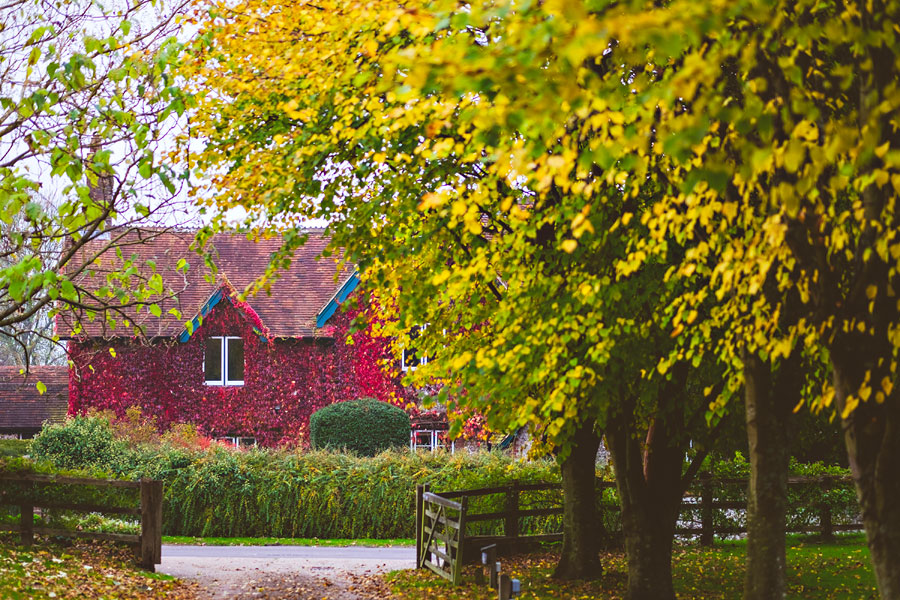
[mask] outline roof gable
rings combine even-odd
[[[116,315],[118,326],[112,327],[101,317],[82,320],[82,331],[76,334],[74,315],[66,310],[56,319],[60,337],[132,337],[136,325],[148,336],[183,337],[186,332],[185,320],[197,318],[227,295],[235,303],[241,304],[235,294],[224,292],[217,297],[224,280],[235,290],[245,289],[264,273],[272,255],[283,245],[280,237],[255,241],[238,234],[218,234],[211,239],[209,246],[211,257],[218,270],[218,277],[214,279],[211,270],[191,248],[195,232],[158,232],[141,240],[127,240],[128,244],[123,250],[124,255],[136,254],[140,265],[152,260],[166,287],[175,296],[158,301],[163,317],[153,317],[145,307],[125,309],[124,316]],[[308,233],[307,243],[296,251],[289,267],[280,271],[266,290],[247,298],[245,308],[252,312],[268,330],[266,337],[314,337],[328,334],[323,329],[339,303],[343,301],[358,281],[352,268],[340,268],[337,258],[321,256],[330,239],[320,229]],[[106,274],[122,262],[113,251],[108,251],[92,268],[99,288]],[[188,269],[178,269],[179,258],[188,261]],[[81,255],[91,257],[90,246]]]

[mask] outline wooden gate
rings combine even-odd
[[[467,503],[467,498],[463,498],[461,503],[453,501],[427,491],[425,487],[418,485],[417,496],[417,568],[427,568],[457,585],[461,582],[461,576]]]

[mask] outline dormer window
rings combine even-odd
[[[229,386],[239,386],[244,384],[244,357],[243,340],[239,337],[211,337],[206,339],[204,366],[206,385]]]

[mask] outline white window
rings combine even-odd
[[[254,437],[228,436],[218,437],[216,440],[236,448],[257,447],[257,442]]]
[[[206,385],[231,386],[239,386],[244,384],[244,357],[243,340],[239,337],[211,337],[206,339],[204,364],[205,380]]]
[[[428,356],[418,356],[416,348],[412,345],[408,348],[404,348],[401,353],[401,370],[405,372],[414,370],[421,365],[427,364],[428,360]],[[411,343],[420,336],[420,328],[421,327],[415,326],[410,329],[409,338]],[[421,329],[424,330],[424,326]]]
[[[455,441],[451,441],[448,446],[447,439],[447,430],[420,429],[411,431],[410,448],[412,451],[421,450],[429,450],[433,452],[442,449],[449,449],[453,454],[455,451]]]

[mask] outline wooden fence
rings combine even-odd
[[[748,478],[715,478],[701,474],[698,478],[695,487],[700,491],[688,492],[682,505],[682,510],[700,511],[700,527],[679,526],[676,530],[677,535],[698,536],[702,545],[712,545],[715,535],[735,535],[746,533],[746,526],[722,526],[714,522],[715,510],[746,511],[746,500],[724,500],[716,497],[716,489],[725,486],[734,486],[746,490],[749,483]],[[785,527],[788,533],[819,533],[823,539],[830,540],[836,531],[858,531],[864,528],[863,524],[858,520],[848,523],[837,524],[833,522],[832,507],[825,502],[807,508],[818,513],[817,524]],[[812,486],[825,490],[839,487],[853,485],[851,478],[842,476],[803,476],[788,478],[788,488]]]
[[[548,533],[525,535],[521,534],[521,518],[562,515],[562,505],[522,508],[522,493],[545,491],[557,491],[556,498],[561,500],[561,485],[557,483],[522,483],[514,481],[508,485],[468,490],[431,493],[426,485],[417,485],[417,536],[417,554],[420,558],[418,567],[428,567],[420,560],[428,551],[425,538],[433,521],[426,511],[435,511],[424,506],[426,496],[429,505],[442,502],[445,507],[450,502],[459,514],[459,529],[458,553],[448,557],[451,572],[457,568],[456,562],[476,560],[482,547],[493,544],[499,549],[514,547],[519,548],[528,543],[562,540],[562,533]],[[714,478],[700,475],[692,491],[686,493],[682,506],[682,516],[699,513],[699,526],[691,526],[692,519],[682,518],[676,531],[677,535],[697,537],[702,545],[711,545],[715,535],[736,535],[746,532],[745,526],[723,526],[716,522],[716,511],[746,511],[746,500],[733,500],[717,498],[717,491],[724,486],[738,486],[745,491],[749,481],[745,478]],[[817,523],[806,526],[787,527],[787,531],[820,533],[826,540],[836,531],[862,530],[863,526],[860,522],[833,524],[831,507],[826,503],[806,508],[818,511]],[[853,484],[849,477],[824,476],[820,477],[791,477],[788,482],[789,486],[815,486],[824,489]],[[468,499],[488,495],[502,495],[501,510],[478,513],[472,511]],[[466,526],[491,521],[502,524],[502,533],[498,535],[473,535],[466,531]],[[597,479],[597,492],[615,488],[615,483]],[[618,510],[618,504],[608,502],[603,505],[610,510]]]
[[[110,480],[34,474],[19,475],[13,474],[0,474],[0,482],[7,488],[18,483],[23,492],[9,498],[6,493],[0,494],[0,505],[19,507],[20,515],[19,524],[6,525],[0,524],[0,530],[19,531],[22,544],[28,548],[33,544],[35,534],[88,539],[107,540],[126,543],[135,546],[136,560],[141,567],[151,571],[161,562],[161,542],[163,485],[161,481],[146,479],[139,481]],[[84,531],[34,526],[35,508],[40,509],[54,509],[90,513],[130,515],[140,517],[141,531],[140,535]],[[43,486],[68,485],[102,488],[131,488],[140,490],[139,507],[115,506],[111,505],[47,500],[41,499],[37,493]]]

